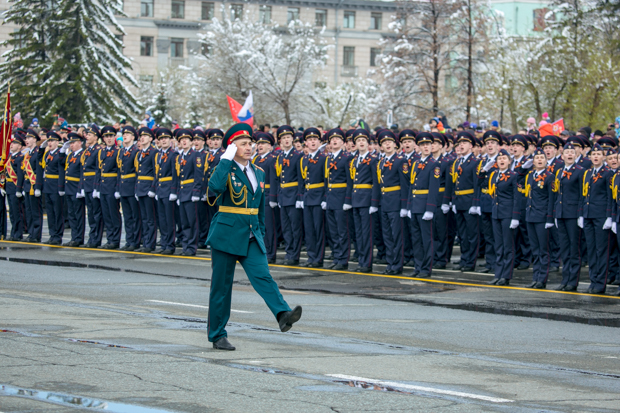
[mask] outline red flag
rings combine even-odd
[[[241,121],[238,117],[238,115],[243,107],[241,104],[232,98],[228,96],[227,97],[227,98],[233,120],[237,123],[246,123],[250,125],[251,126],[253,126],[253,117],[252,117],[245,121]]]
[[[557,121],[552,124],[553,133],[555,136],[559,136],[561,132],[565,130],[563,119],[563,118]]]
[[[7,93],[7,97],[3,119],[0,131],[0,172],[4,171],[6,160],[8,159],[10,143],[11,139],[12,131],[11,112],[10,101],[10,85]]]

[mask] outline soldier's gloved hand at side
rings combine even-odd
[[[237,152],[237,147],[235,143],[234,142],[229,145],[228,146],[225,151],[224,154],[221,155],[221,159],[225,159],[231,161],[233,160]]]
[[[114,195],[115,199],[117,199],[117,200],[121,198],[120,192],[115,192]]]
[[[577,223],[578,227],[583,229],[584,225],[584,218],[582,217],[578,217]]]
[[[372,214],[378,212],[378,208],[376,207],[372,207],[372,205],[369,209],[369,214]]]
[[[510,223],[509,229],[516,229],[519,225],[519,220],[512,219]]]
[[[554,224],[552,223],[546,223],[545,225],[545,229],[548,229],[554,227]]]
[[[470,208],[468,212],[471,215],[478,215],[477,207],[473,206],[471,207]]]
[[[155,195],[155,200],[158,201],[159,199],[158,195]]]
[[[84,198],[83,192],[80,192],[76,193],[76,199],[80,199]]]
[[[85,198],[85,192],[83,188],[80,192],[80,198]]]
[[[327,205],[326,201],[322,201],[324,202],[321,202],[321,208],[324,210],[326,210]]]
[[[180,200],[177,199],[176,202],[179,207],[180,205]]]
[[[352,209],[352,205],[348,204],[343,204],[343,210],[347,211],[348,210]]]
[[[139,197],[136,193],[135,197],[137,201],[139,201]]]
[[[441,208],[443,214],[447,214],[448,213],[450,208],[449,205],[445,204],[443,204],[442,203]]]
[[[2,196],[6,196],[6,191],[4,189],[0,188],[0,193]]]
[[[100,192],[96,190],[93,190],[92,197],[94,199],[100,199]],[[119,195],[120,197],[120,194]]]
[[[37,197],[41,197],[41,191],[38,189],[36,189],[34,193],[34,196]]]
[[[407,213],[407,217],[411,219],[412,218],[412,214],[410,210],[408,210]]]
[[[201,197],[201,201],[205,202],[206,200],[207,202],[208,197],[207,199],[207,194],[206,194]]]
[[[148,197],[153,198],[154,198],[156,194],[155,193],[155,192],[150,191],[147,193]]]
[[[433,219],[434,213],[430,211],[426,211],[423,216],[422,219],[425,220],[431,220]]]
[[[63,191],[58,191],[59,196],[64,196],[65,194],[65,192]]]
[[[406,209],[400,209],[400,214],[399,214],[401,218],[407,217],[408,210]]]
[[[16,194],[15,194],[17,198],[21,198],[23,195],[23,193],[18,191],[17,190]]]
[[[556,228],[560,228],[558,227],[558,223],[557,219],[558,218],[554,219],[555,225]]]
[[[271,208],[275,208],[278,207],[278,203],[276,202],[271,201],[270,200],[269,205]]]
[[[606,230],[611,229],[612,225],[612,221],[611,217],[608,217],[605,222],[603,226],[603,230]]]
[[[455,215],[457,212],[456,206],[454,205],[452,205],[452,210]]]
[[[617,224],[618,223],[614,222],[613,221],[611,229],[614,234],[617,234]]]
[[[177,200],[177,195],[175,194],[170,194],[169,197],[169,201],[173,202]]]
[[[302,209],[303,207],[303,201],[296,201],[295,205],[296,209]]]
[[[201,199],[197,196],[192,196],[191,198],[191,202],[197,202]]]

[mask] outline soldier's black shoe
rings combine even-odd
[[[559,272],[559,267],[551,267],[549,270],[550,273],[554,273]]]
[[[444,264],[437,264],[439,265],[435,265],[434,264],[433,269],[441,270],[446,268],[446,265]]]
[[[564,289],[564,291],[577,291],[577,287],[575,286],[565,286]]]
[[[363,267],[357,266],[353,271],[357,272],[368,273],[372,271],[371,268],[367,267]]]
[[[309,268],[318,268],[323,267],[323,263],[321,262],[317,263],[310,263],[306,266]]]
[[[501,278],[497,283],[497,285],[505,286],[509,285],[510,281],[509,279]]]
[[[487,284],[492,285],[497,285],[499,281],[499,278],[494,278],[494,279],[487,283]]]
[[[536,289],[546,289],[546,284],[541,282],[537,282],[535,286],[533,287]]]
[[[478,269],[475,271],[478,273],[489,273],[490,271],[491,270],[487,267],[482,267]]]
[[[144,247],[140,248],[134,251],[136,252],[147,253],[151,253],[153,250],[151,248]]]
[[[283,265],[294,266],[299,264],[299,260],[294,260],[288,259],[283,261]]]
[[[614,281],[609,284],[611,285],[620,285],[620,279],[618,279],[614,280]]]
[[[404,266],[415,267],[415,264],[413,260],[411,260],[407,261],[404,265]],[[444,267],[445,269],[445,264]]]
[[[589,294],[592,294],[593,293],[593,289],[592,288],[588,288],[586,292]]]
[[[308,262],[300,263],[299,266],[302,267],[308,267],[312,264],[311,263],[307,261]]]
[[[180,254],[183,256],[195,256],[196,254],[195,252],[185,251]]]
[[[383,265],[387,264],[387,261],[384,259],[380,259],[376,261],[376,264],[383,264]]]
[[[119,247],[119,246],[115,244],[111,244],[107,243],[103,245],[97,248],[101,249],[118,249]]]
[[[79,247],[80,245],[80,243],[76,241],[72,241],[62,244],[63,246],[72,247]]]
[[[302,313],[302,306],[296,306],[293,310],[284,312],[278,314],[278,321],[281,332],[285,332],[289,331],[294,323],[298,321],[301,317]]]
[[[228,341],[226,337],[224,337],[220,339],[213,343],[213,348],[219,350],[234,351],[236,348]]]
[[[411,273],[405,275],[409,277],[419,277],[417,276],[421,273],[419,271],[415,270]]]
[[[422,273],[420,272],[417,276],[417,278],[430,278],[431,276],[431,274],[429,273]]]
[[[605,290],[600,290],[592,289],[592,290],[591,294],[595,294],[600,295],[605,294]]]
[[[567,286],[563,284],[560,285],[556,288],[553,290],[558,291],[564,291]]]
[[[205,245],[200,245],[196,248],[203,250],[206,250],[207,248],[207,246]]]
[[[178,247],[182,247],[182,241],[178,240],[175,242],[175,246]]]
[[[332,262],[334,263],[325,266],[324,268],[331,269],[335,268],[337,266],[335,265],[339,265],[335,262]]]
[[[163,250],[159,253],[162,255],[173,255],[174,253],[174,251],[172,250]]]
[[[469,267],[461,266],[460,269],[461,272],[470,271],[474,271],[474,267]]]
[[[134,251],[137,249],[134,246],[130,245],[125,245],[125,246],[121,248],[121,250],[126,251]]]
[[[527,263],[522,263],[515,269],[520,270],[525,270],[529,269],[529,264]]]
[[[392,275],[391,272],[392,274],[392,270],[388,270],[387,268],[382,272],[380,274],[388,275]]]
[[[61,245],[61,241],[49,240],[44,244],[53,245],[51,246],[56,246]]]
[[[351,257],[350,262],[358,262],[358,258],[354,256],[355,257]]]
[[[348,268],[348,263],[347,265],[341,264],[337,264],[331,269],[338,270],[347,270]]]
[[[536,286],[537,282],[535,281],[532,282],[525,287],[527,288],[534,288]]]

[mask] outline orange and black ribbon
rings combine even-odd
[[[389,161],[385,161],[384,166],[384,167],[388,167],[389,169],[390,171],[391,169],[391,168],[393,165],[393,163]]]
[[[337,170],[337,166],[335,161],[334,161],[330,162],[329,170],[330,169],[334,168],[332,169]]]
[[[510,177],[509,174],[506,174],[502,173],[501,172],[499,181],[507,181],[509,178]]]
[[[571,172],[564,170],[563,173],[562,178],[567,177],[570,181],[571,175],[572,177],[572,172]]]
[[[599,171],[596,176],[593,176],[592,181],[594,183],[595,183],[599,180],[598,179],[602,178],[602,176]]]
[[[283,165],[284,166],[288,166],[286,167],[290,166],[290,161],[288,159],[284,159],[282,163]]]
[[[419,164],[418,165],[418,169],[423,170],[424,170],[426,165],[425,163],[421,163]]]
[[[112,157],[113,155],[113,151],[107,151],[106,153],[106,157]]]
[[[539,174],[539,176],[535,178],[535,182],[543,181],[545,177],[545,174],[544,176],[541,172],[541,174]]]

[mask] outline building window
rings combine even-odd
[[[209,56],[211,53],[211,48],[209,44],[205,43],[201,43],[201,54],[204,56]]]
[[[214,3],[208,2],[202,2],[201,11],[201,19],[204,20],[212,20],[214,16]]]
[[[122,15],[122,13],[120,12],[124,11],[124,0],[120,0],[119,3],[118,12],[117,9],[114,9],[114,15]]]
[[[546,22],[545,17],[549,10],[550,9],[544,8],[540,9],[534,9],[533,12],[533,31],[540,32],[544,31],[546,27]]]
[[[315,25],[318,27],[323,27],[327,25],[327,10],[317,9],[315,12]]]
[[[233,21],[237,19],[241,20],[243,17],[243,4],[232,4],[231,7],[231,20],[233,20]]]
[[[381,52],[382,51],[378,48],[371,48],[370,51],[370,66],[377,66],[377,61],[376,63],[377,57]]]
[[[139,79],[141,83],[148,85],[152,85],[153,81],[153,76],[151,75],[140,75]]]
[[[381,30],[382,20],[382,13],[371,13],[371,22],[370,29],[373,30]]]
[[[344,11],[344,15],[343,26],[345,28],[355,28],[355,12],[353,11]]]
[[[263,5],[259,6],[259,22],[263,24],[270,24],[271,22],[271,14],[272,10],[271,6],[268,6]]]
[[[141,17],[153,17],[154,9],[154,0],[141,0]]]
[[[171,7],[171,18],[175,18],[184,19],[185,3],[185,1],[181,0],[172,0]]]
[[[154,38],[152,37],[145,36],[141,36],[140,41],[140,55],[143,56],[153,56],[153,48]]]
[[[349,47],[345,46],[344,48],[343,55],[343,65],[346,66],[354,66],[355,64],[355,58],[354,60],[355,54],[355,47]]]
[[[172,38],[171,41],[171,45],[170,49],[171,51],[171,55],[169,55],[173,58],[183,58],[183,53],[184,39],[180,38]]]
[[[289,7],[287,11],[287,23],[289,23],[292,21],[299,20],[300,9],[299,8]]]
[[[121,50],[124,49],[124,36],[121,34],[114,34],[115,38],[120,42],[121,46]]]

